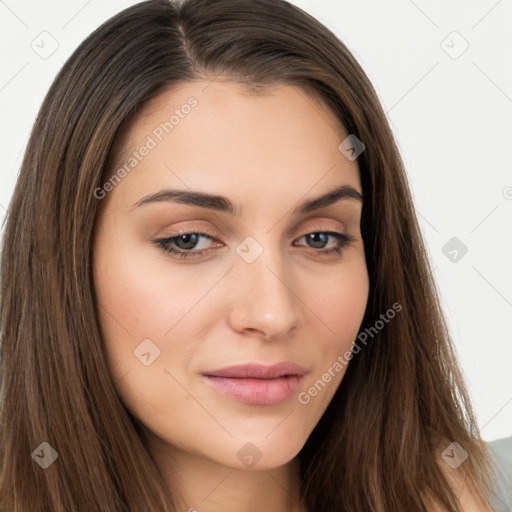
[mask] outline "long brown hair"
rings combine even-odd
[[[433,495],[450,511],[461,510],[439,463],[439,452],[454,440],[470,455],[463,466],[482,490],[490,487],[488,459],[454,353],[410,194],[404,167],[383,109],[369,79],[343,43],[317,20],[285,0],[152,0],[127,8],[96,29],[69,58],[48,92],[35,123],[7,215],[1,260],[0,433],[0,505],[2,512],[174,511],[173,499],[143,441],[139,425],[120,401],[108,369],[99,324],[92,275],[92,243],[99,202],[93,193],[112,171],[108,164],[117,136],[143,106],[166,88],[200,78],[229,80],[246,85],[252,94],[278,83],[298,86],[321,99],[366,148],[358,158],[364,201],[361,226],[370,281],[370,294],[360,332],[371,329],[392,304],[399,303],[403,309],[353,357],[336,395],[299,454],[301,469],[301,492],[309,511],[340,511],[405,512],[426,510],[425,495]],[[31,454],[51,448],[59,455],[56,461],[43,470]]]

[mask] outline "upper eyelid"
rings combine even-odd
[[[190,234],[196,234],[200,236],[205,236],[209,238],[213,241],[220,242],[219,237],[213,234],[211,234],[203,230],[186,230],[188,231],[179,232],[172,234],[167,235],[167,234],[157,238],[157,240],[170,240],[184,236]],[[331,228],[327,229],[322,229],[306,230],[303,234],[299,235],[296,239],[300,239],[309,234],[316,233],[332,233],[341,234],[348,237],[352,236],[347,232],[342,230],[337,230]]]
[[[207,228],[199,227],[183,228],[178,228],[175,230],[169,230],[168,234],[166,233],[158,238],[162,239],[167,238],[172,238],[188,234],[204,234],[214,239],[218,240],[222,236],[216,234],[215,230],[211,230]],[[299,236],[301,237],[311,233],[325,232],[330,231],[348,235],[350,231],[344,227],[345,228],[329,226],[325,222],[327,221],[320,221],[319,225],[315,225],[311,228],[298,231],[303,233]],[[285,231],[286,236],[297,229],[289,229]]]
[[[198,229],[187,229],[182,231],[160,237],[154,241],[168,241],[190,234],[196,234],[200,236],[205,236],[216,242],[220,242],[219,238],[214,234],[210,233],[206,230]],[[357,237],[344,230],[329,228],[319,228],[305,230],[301,235],[296,238],[296,240],[300,240],[305,236],[312,233],[333,233],[343,235],[347,238],[349,242],[353,242],[357,241]],[[330,234],[331,238],[335,235]],[[190,252],[194,252],[194,250],[190,250]],[[204,249],[205,251],[209,249]]]

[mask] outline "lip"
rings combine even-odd
[[[303,379],[307,372],[306,368],[291,362],[280,362],[272,365],[266,365],[258,363],[252,363],[232,366],[202,373],[207,382],[219,391],[239,401],[254,405],[276,405],[288,399],[297,392]]]

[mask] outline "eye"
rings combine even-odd
[[[213,237],[207,233],[199,232],[190,232],[155,240],[156,245],[165,252],[175,255],[180,258],[193,257],[201,256],[206,251],[205,249],[192,251],[201,239],[208,239],[213,240]]]
[[[355,238],[347,234],[333,231],[320,231],[309,233],[301,237],[299,240],[303,238],[309,243],[313,244],[312,249],[322,249],[321,251],[315,251],[322,255],[337,254],[341,254],[351,243],[355,241]],[[337,241],[337,245],[334,247],[329,249],[323,249],[326,246],[329,238],[333,238]]]
[[[211,249],[205,248],[197,250],[197,246],[201,239],[216,240],[213,236],[208,233],[202,232],[187,232],[154,240],[154,244],[158,246],[163,251],[179,258],[193,258],[200,257]],[[350,235],[344,233],[332,231],[318,231],[316,232],[311,232],[299,238],[298,240],[305,239],[308,244],[313,244],[309,248],[312,253],[321,255],[340,254],[356,239]],[[333,239],[337,242],[337,246],[327,249],[323,249],[328,243],[329,239]]]

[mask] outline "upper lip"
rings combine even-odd
[[[269,365],[254,362],[246,364],[236,365],[215,370],[203,372],[203,375],[216,377],[237,378],[249,378],[270,379],[293,375],[298,376],[303,376],[308,372],[304,367],[292,362],[281,362]]]

